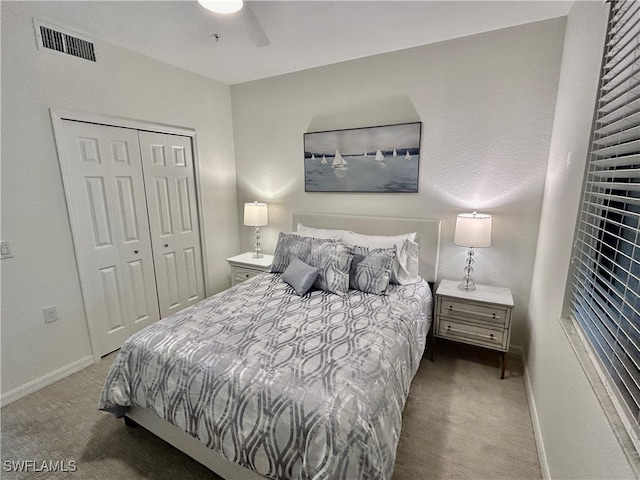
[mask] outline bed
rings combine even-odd
[[[388,478],[392,476],[404,404],[424,350],[431,319],[431,290],[426,280],[435,281],[440,235],[440,221],[296,213],[293,217],[294,234],[280,233],[271,273],[263,273],[154,324],[132,336],[121,349],[106,380],[98,407],[141,425],[227,479],[272,478],[321,479]],[[382,248],[345,246],[342,240],[331,238],[331,232],[343,230],[358,234],[391,236],[413,231],[420,248],[415,259],[421,280],[402,282],[401,268],[390,266],[401,257],[397,247]],[[358,280],[347,266],[346,289],[344,274],[324,266],[338,264],[346,258],[359,258]],[[300,280],[294,265],[316,273],[314,287],[297,293]],[[394,267],[400,284],[389,281],[381,290],[380,275],[370,273],[379,262],[392,279]],[[311,234],[303,235],[300,228],[308,228]]]

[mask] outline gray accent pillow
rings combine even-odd
[[[394,261],[396,257],[397,250],[395,246],[388,248],[377,248],[371,249],[359,246],[348,246],[349,249],[353,256],[349,276],[350,288],[367,293],[380,295],[386,293],[388,287],[391,279]]]
[[[289,233],[280,232],[274,254],[274,258],[270,270],[271,273],[281,273],[285,271],[291,260],[294,256],[307,263],[311,247],[310,238],[304,237]]]
[[[291,233],[280,232],[274,253],[274,257],[269,273],[281,273],[285,271],[289,264],[292,258],[296,257],[306,263],[310,264],[309,257],[311,252],[312,240],[317,243],[333,245],[339,243],[339,240],[324,239],[315,239],[310,237],[306,237]]]
[[[397,235],[368,235],[351,232],[347,232],[342,239],[345,244],[370,248],[390,248],[395,245],[397,249],[397,253],[392,268],[391,283],[404,284],[416,283],[420,280],[419,273],[419,245],[415,242],[416,236],[415,232]]]
[[[318,275],[318,268],[312,267],[296,257],[292,257],[288,266],[282,274],[282,280],[291,286],[299,296],[304,296],[310,289],[313,285]]]
[[[318,276],[314,284],[315,287],[323,290],[343,296],[347,294],[349,289],[349,274],[352,258],[353,258],[347,246],[337,243],[327,243],[329,241],[311,238],[311,250],[308,264],[319,269]]]

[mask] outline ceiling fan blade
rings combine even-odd
[[[263,47],[269,45],[271,42],[269,38],[255,14],[249,2],[245,2],[244,7],[241,11],[243,14],[250,37],[254,44],[258,47]]]

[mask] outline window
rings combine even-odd
[[[590,149],[573,253],[573,275],[571,279],[571,309],[600,363],[608,384],[618,401],[619,407],[628,424],[633,441],[638,445],[640,418],[640,1],[612,1],[606,39]]]

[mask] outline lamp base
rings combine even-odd
[[[475,283],[474,283],[472,279],[470,279],[470,282],[466,281],[466,279],[465,278],[458,286],[459,289],[465,291],[472,291],[476,289]]]
[[[262,251],[261,253],[260,238],[260,230],[259,226],[255,226],[255,246],[254,253],[252,257],[253,258],[262,258],[263,256]]]
[[[458,286],[459,289],[465,291],[471,291],[475,290],[475,283],[472,277],[473,270],[472,266],[474,262],[473,258],[474,254],[473,248],[469,248],[466,264],[464,271],[465,275],[462,281]]]

